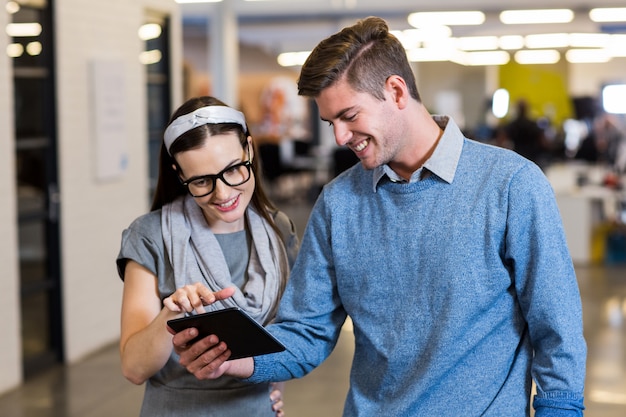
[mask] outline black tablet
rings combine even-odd
[[[198,329],[199,335],[195,340],[214,334],[226,344],[231,353],[230,359],[235,359],[278,352],[285,350],[284,346],[262,326],[241,309],[236,307],[219,310],[170,320],[166,323],[174,330],[178,332],[191,327]]]

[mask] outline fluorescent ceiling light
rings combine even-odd
[[[8,14],[13,14],[17,13],[20,9],[21,8],[20,4],[15,1],[8,1],[6,4],[6,10]]]
[[[145,41],[158,38],[162,34],[162,29],[160,25],[156,23],[149,23],[141,26],[138,31],[138,35],[141,40]]]
[[[454,57],[454,62],[464,65],[471,66],[503,65],[509,62],[511,56],[505,51],[481,51],[477,52],[466,52]]]
[[[545,50],[521,50],[516,52],[514,56],[515,61],[520,64],[552,64],[557,63],[560,59],[560,53],[556,50],[547,49]]]
[[[150,65],[155,64],[161,61],[162,59],[162,54],[160,50],[156,49],[153,50],[145,51],[144,51],[140,53],[139,58],[140,63],[144,65]]]
[[[610,54],[606,50],[602,49],[571,49],[566,52],[566,58],[568,62],[573,63],[601,63],[608,62],[611,58]]]
[[[401,31],[391,31],[392,34],[398,38],[398,39],[403,45],[405,49],[412,49],[420,46],[422,42],[434,39],[446,39],[450,37],[453,31],[447,26],[433,26],[431,27],[416,29],[408,29]]]
[[[417,48],[406,51],[409,61],[416,62],[450,61],[452,58],[456,51],[452,51],[448,49],[430,48]]]
[[[527,35],[525,38],[525,43],[527,48],[537,49],[552,48],[563,48],[569,46],[569,35],[566,33],[551,33],[547,34],[541,34]]]
[[[506,35],[500,37],[498,42],[500,49],[507,50],[511,50],[520,49],[524,47],[524,37],[520,35]]]
[[[468,51],[489,50],[493,50],[498,49],[499,42],[497,36],[471,36],[469,37],[461,37],[457,38],[457,47],[462,50]]]
[[[282,53],[278,55],[277,60],[278,64],[284,67],[299,66],[303,65],[306,60],[312,51],[302,51],[300,52],[290,52]]]
[[[12,58],[17,58],[21,56],[24,52],[24,47],[22,44],[18,43],[12,43],[7,46],[6,51],[7,55]]]
[[[31,56],[36,56],[40,55],[43,49],[43,47],[41,43],[36,41],[34,42],[29,42],[26,47],[26,52]]]
[[[615,34],[610,36],[611,37],[605,49],[611,56],[616,57],[626,57],[626,34]]]
[[[422,43],[423,48],[432,49],[437,49],[444,50],[450,52],[450,51],[457,52],[457,38],[449,38],[430,38]]]
[[[178,3],[180,4],[195,3],[210,3],[221,2],[224,0],[175,0],[177,4]]]
[[[590,10],[589,15],[590,19],[595,22],[611,22],[626,21],[626,8],[597,8]]]
[[[536,24],[559,23],[567,23],[572,21],[574,17],[573,11],[569,9],[540,9],[536,10],[507,10],[500,13],[500,19],[503,24]]]
[[[433,26],[475,25],[481,25],[485,20],[485,13],[478,11],[452,11],[450,12],[418,12],[409,14],[408,19],[409,24],[417,28]]]
[[[602,33],[570,33],[569,36],[569,46],[577,48],[603,48],[609,44],[611,35]]]
[[[42,30],[42,26],[38,23],[9,23],[6,27],[6,32],[9,36],[14,37],[35,37],[40,35]]]

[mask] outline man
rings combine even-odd
[[[529,416],[532,375],[537,384],[537,395],[533,401],[537,416],[582,416],[586,347],[583,336],[580,295],[552,190],[538,166],[513,152],[467,140],[449,117],[431,116],[421,102],[405,51],[381,18],[367,18],[319,43],[304,65],[298,82],[299,94],[315,98],[322,119],[332,124],[338,145],[349,147],[362,161],[325,186],[312,211],[294,269],[271,332],[287,346],[287,352],[228,362],[228,348],[213,335],[187,347],[196,332],[192,329],[175,335],[173,342],[184,366],[199,378],[214,378],[226,374],[254,381],[300,378],[326,359],[334,347],[347,314],[354,324],[355,349],[344,416]]]

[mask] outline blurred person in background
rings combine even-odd
[[[516,113],[514,118],[505,126],[503,131],[507,137],[511,142],[514,151],[543,167],[548,153],[548,149],[544,132],[537,122],[537,121],[530,118],[527,100],[521,99],[516,102]]]

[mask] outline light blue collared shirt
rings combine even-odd
[[[443,131],[443,133],[431,157],[417,170],[412,175],[409,181],[401,177],[386,164],[376,167],[373,171],[373,190],[375,193],[380,180],[386,175],[392,182],[410,183],[422,180],[428,176],[428,172],[435,174],[446,182],[451,183],[454,177],[463,146],[464,137],[461,131],[453,120],[447,116],[439,115],[432,115],[433,119]]]

